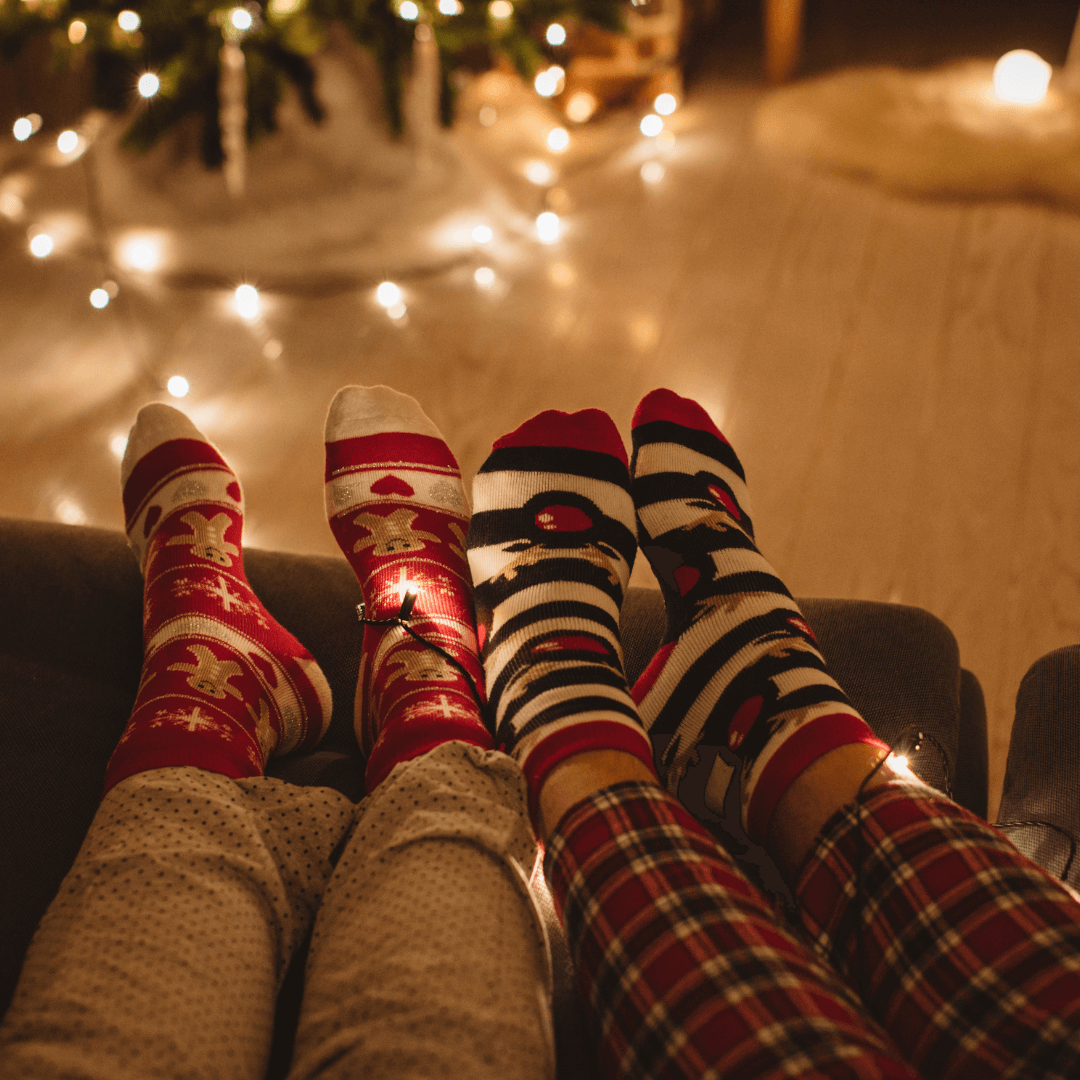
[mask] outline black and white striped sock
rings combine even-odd
[[[742,760],[742,822],[750,838],[764,843],[773,811],[787,788],[813,761],[841,745],[858,742],[884,747],[828,673],[812,632],[789,592],[755,545],[743,469],[732,447],[698,403],[658,389],[641,400],[633,421],[632,490],[637,513],[639,542],[664,591],[668,625],[663,645],[632,691],[650,736],[671,736],[659,760],[662,781],[673,794],[697,757],[699,744],[727,747]]]
[[[651,747],[626,684],[619,632],[620,609],[636,551],[633,508],[625,449],[612,420],[598,409],[569,414],[548,410],[497,441],[473,482],[473,514],[466,541],[473,580],[479,640],[498,746],[521,763],[528,784],[534,817],[540,789],[552,768],[578,752],[599,749],[627,751],[652,766]]]

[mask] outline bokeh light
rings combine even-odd
[[[564,128],[554,128],[548,134],[546,142],[549,149],[554,152],[562,152],[566,150],[569,144],[569,134]]]
[[[592,117],[598,106],[598,99],[588,91],[578,90],[573,93],[567,102],[565,110],[568,118],[575,123],[585,123]]]
[[[534,160],[527,163],[524,170],[526,178],[535,185],[542,186],[551,183],[555,176],[554,171],[548,163],[538,160]]]
[[[485,244],[491,241],[493,237],[493,233],[489,226],[483,225],[478,225],[472,231],[472,239],[479,244]]]
[[[478,117],[480,124],[485,127],[491,127],[496,122],[498,114],[495,108],[489,105],[485,105],[479,109]]]
[[[401,290],[395,283],[388,281],[384,281],[377,287],[376,294],[376,299],[381,306],[388,309],[401,302],[402,298]]]
[[[474,273],[474,280],[476,284],[482,287],[489,287],[495,282],[496,276],[494,268],[483,266],[476,269]]]
[[[57,147],[60,152],[65,154],[69,154],[73,152],[78,148],[79,142],[79,136],[74,130],[68,129],[61,132],[57,139]]]
[[[160,81],[157,75],[150,72],[145,72],[139,79],[137,85],[138,92],[144,98],[150,98],[156,95],[160,88]]]
[[[492,19],[501,20],[509,19],[513,14],[513,5],[507,0],[492,0],[488,9]]]
[[[665,174],[664,166],[660,162],[654,161],[648,161],[641,166],[640,175],[643,180],[648,183],[657,183],[663,179]]]
[[[32,254],[38,258],[46,258],[54,251],[54,243],[52,237],[46,233],[38,233],[30,239],[30,250]]]
[[[549,44],[553,46],[559,46],[565,43],[567,35],[564,27],[558,23],[551,23],[546,30],[546,39]]]
[[[541,242],[547,244],[553,244],[560,238],[561,224],[558,215],[550,211],[545,211],[538,216],[536,220],[537,233]]]
[[[92,290],[89,297],[90,305],[99,310],[106,307],[110,301],[110,297],[108,292],[103,288],[99,287]]]
[[[253,320],[258,318],[260,309],[260,298],[257,289],[249,284],[242,284],[235,289],[234,300],[237,312],[241,317],[247,320]]]
[[[390,318],[396,321],[401,320],[406,314],[407,310],[406,306],[401,300],[388,306],[386,310]]]
[[[544,97],[550,97],[559,93],[565,84],[565,70],[556,64],[537,73],[534,82],[534,87],[537,93]]]
[[[20,117],[13,123],[13,135],[19,141],[26,141],[33,133],[33,126],[31,120],[27,117]]]
[[[1052,73],[1052,67],[1037,54],[1029,50],[1018,49],[1007,53],[998,60],[993,70],[993,86],[998,98],[1011,104],[1033,105],[1041,103],[1046,97]]]
[[[419,15],[419,9],[416,3],[411,0],[403,0],[398,10],[399,16],[403,19],[413,21],[417,19]]]
[[[669,115],[675,112],[677,105],[677,100],[674,95],[667,93],[662,93],[656,97],[653,106],[655,112],[663,116]]]
[[[12,219],[19,217],[24,212],[24,203],[21,197],[13,192],[4,192],[0,194],[0,213],[6,217]]]
[[[67,34],[69,42],[76,45],[82,43],[86,36],[87,30],[87,25],[83,20],[75,19],[69,24]]]
[[[464,9],[463,4],[458,0],[439,0],[438,9],[442,15],[453,16],[461,14]]]
[[[134,10],[122,10],[117,17],[117,22],[121,29],[126,32],[132,33],[138,30],[141,24],[141,18]]]
[[[187,379],[179,375],[175,375],[170,377],[167,383],[167,390],[173,396],[179,398],[185,397],[190,392],[190,385]]]
[[[117,250],[117,259],[121,266],[127,269],[148,273],[158,270],[162,266],[164,244],[160,235],[145,233],[133,233],[125,237],[119,244]]]
[[[118,432],[112,436],[109,442],[110,449],[116,458],[122,459],[126,450],[128,442],[128,435]]]
[[[656,137],[664,130],[664,123],[661,117],[655,114],[651,113],[643,118],[640,123],[640,129],[643,135],[650,137]]]
[[[230,15],[230,22],[235,29],[243,32],[251,29],[253,22],[252,14],[246,9],[241,7],[232,8]]]

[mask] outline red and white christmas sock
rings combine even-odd
[[[612,420],[594,408],[575,413],[543,412],[497,442],[473,482],[474,513],[467,541],[488,690],[498,745],[521,764],[528,784],[534,819],[540,790],[553,767],[586,749],[621,750],[635,755],[652,768],[651,748],[626,684],[619,632],[620,609],[637,548],[625,449]]]
[[[347,386],[338,392],[331,404],[326,423],[326,508],[331,530],[357,576],[368,620],[392,620],[400,611],[407,592],[416,593],[408,624],[422,638],[450,654],[469,673],[469,678],[437,652],[424,646],[399,627],[365,626],[354,717],[358,743],[368,758],[366,781],[370,792],[395,766],[452,739],[490,749],[494,746],[472,689],[483,695],[483,674],[478,658],[470,582],[464,547],[470,514],[457,462],[439,432],[415,400],[388,387]]]
[[[668,390],[655,390],[641,401],[633,419],[632,491],[637,514],[639,542],[664,592],[668,624],[663,646],[632,689],[651,737],[671,735],[659,761],[663,782],[673,794],[696,759],[698,744],[728,747],[742,762],[742,817],[748,835],[757,842],[765,841],[773,809],[794,780],[815,760],[843,744],[864,743],[885,748],[829,675],[813,634],[786,587],[755,546],[743,469],[734,451],[701,406]],[[723,791],[713,795],[714,810],[722,811]]]
[[[262,775],[268,757],[314,747],[330,722],[332,706],[329,684],[308,651],[270,616],[247,583],[242,560],[243,498],[238,479],[221,456],[184,414],[161,403],[143,407],[130,434],[121,472],[126,531],[144,577],[144,659],[140,685],[131,717],[107,767],[105,791],[132,774],[163,767],[194,766],[234,778]]]

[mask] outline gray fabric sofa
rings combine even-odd
[[[106,762],[122,732],[136,692],[141,662],[141,577],[121,532],[0,518],[0,589],[5,617],[0,622],[0,820],[4,821],[0,849],[0,1013],[6,1011],[31,934],[72,862],[97,806]],[[921,609],[860,601],[799,599],[837,680],[884,741],[908,743],[921,731],[923,749],[911,759],[919,775],[983,817],[987,808],[987,746],[985,711],[979,681],[961,666],[956,640],[945,624]],[[353,733],[351,715],[361,633],[354,609],[361,595],[345,560],[251,550],[244,557],[249,579],[268,609],[310,649],[327,674],[336,702],[329,732],[314,753],[272,761],[271,773],[292,783],[330,785],[356,801],[363,796],[363,767]],[[575,998],[568,956],[550,912],[557,990],[555,1008],[561,1077],[596,1076]],[[656,649],[664,632],[663,606],[658,592],[636,589],[628,595],[622,620],[627,672],[632,682]],[[718,748],[703,747],[701,765],[679,793],[767,890],[780,897],[785,887],[776,870],[731,826],[695,804],[693,778],[706,770]],[[268,1076],[285,1075],[300,997],[304,952],[300,951],[280,995],[276,1042]],[[1007,789],[1007,813],[1033,817],[1022,783]],[[1061,850],[1034,836],[1041,827],[1032,829],[1031,850],[1062,863]],[[1073,684],[1080,661],[1074,654],[1052,662],[1067,665]],[[1076,777],[1080,753],[1080,733],[1076,734],[1076,760],[1059,766]],[[1039,679],[1020,694],[1039,698]],[[1050,820],[1059,809],[1052,799],[1043,809]],[[1016,753],[1043,753],[1034,742]],[[1067,708],[1050,695],[1048,708]]]

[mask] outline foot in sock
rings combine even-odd
[[[262,775],[269,756],[314,747],[328,726],[332,710],[330,690],[321,670],[305,648],[272,618],[247,584],[242,557],[243,499],[238,479],[221,456],[184,414],[161,403],[142,408],[130,434],[120,473],[127,533],[144,577],[143,637],[145,654],[140,685],[130,721],[107,767],[105,791],[132,774],[168,766],[194,766],[235,778]]]
[[[573,755],[586,750],[621,750],[637,756],[652,769],[651,749],[625,682],[619,633],[620,609],[636,551],[633,510],[625,450],[611,418],[596,409],[573,413],[545,411],[498,441],[473,481],[474,513],[468,537],[468,556],[474,584],[482,654],[497,744],[521,764],[528,784],[534,822],[540,790],[553,768]]]
[[[663,645],[632,691],[654,743],[671,736],[658,759],[664,784],[676,795],[689,770],[699,762],[699,745],[723,748],[742,765],[742,823],[751,839],[764,843],[773,811],[788,786],[814,761],[842,744],[865,743],[885,749],[828,673],[812,632],[785,586],[756,548],[743,471],[737,455],[701,406],[668,390],[656,390],[641,400],[633,421],[632,491],[637,515],[639,542],[663,589],[668,623]],[[705,791],[705,801],[711,810],[722,813],[726,783],[734,771],[718,754]]]
[[[453,739],[490,749],[494,746],[473,691],[483,695],[483,675],[478,656],[470,583],[464,545],[470,517],[457,462],[439,432],[414,399],[386,387],[347,386],[331,402],[326,423],[326,507],[331,530],[357,576],[364,599],[366,618],[379,621],[395,618],[408,591],[417,594],[408,625],[424,639],[453,656],[460,668],[398,627],[365,626],[354,716],[358,742],[368,759],[366,778],[369,792],[398,764]]]

